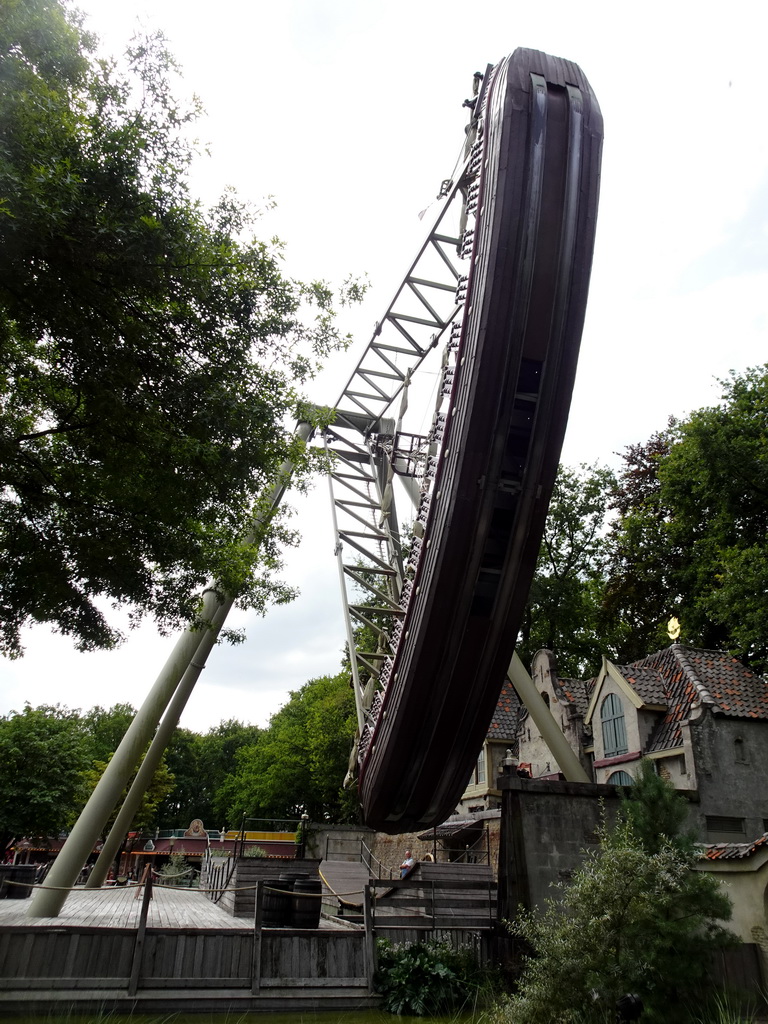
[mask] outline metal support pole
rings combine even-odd
[[[590,782],[587,773],[557,724],[549,709],[540,695],[517,653],[514,652],[507,674],[520,698],[527,708],[533,721],[541,733],[555,760],[568,781],[575,782]]]
[[[145,701],[127,731],[55,861],[47,879],[50,888],[38,890],[28,911],[29,917],[53,917],[57,916],[88,857],[154,733],[179,684],[197,653],[208,630],[188,627],[177,642],[175,648]],[[263,526],[279,503],[288,485],[293,467],[289,460],[280,467],[277,481],[271,491],[266,512],[256,517],[253,529],[244,542],[248,545],[253,544]],[[229,598],[222,600],[215,591],[207,591],[203,598],[201,618],[210,624]],[[308,440],[313,428],[307,423],[300,423],[295,431],[302,440]]]
[[[143,797],[151,782],[187,702],[204,667],[207,657],[214,645],[233,602],[231,598],[221,604],[209,626],[205,631],[193,660],[184,675],[160,724],[100,853],[95,865],[85,884],[85,888],[99,888],[104,882],[121,843],[129,829]]]
[[[252,995],[259,995],[260,990],[263,928],[263,906],[265,886],[264,880],[258,880],[256,888],[251,972],[251,989]]]
[[[47,877],[48,885],[59,887],[38,890],[27,913],[31,917],[53,917],[58,915],[67,897],[67,889],[72,887],[101,833],[104,826],[127,784],[136,765],[143,754],[182,676],[196,652],[203,635],[202,631],[187,629],[179,639],[164,668],[127,731],[56,859]],[[217,609],[212,605],[216,595],[208,593],[203,604],[203,615],[209,618]]]

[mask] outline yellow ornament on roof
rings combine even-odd
[[[673,642],[679,638],[681,630],[679,620],[674,616],[669,619],[668,624],[667,631],[670,638]]]

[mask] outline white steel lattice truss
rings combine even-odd
[[[466,295],[465,259],[471,255],[481,154],[482,122],[478,115],[469,124],[463,158],[453,179],[442,182],[438,212],[430,231],[337,403],[334,422],[325,432],[325,445],[333,460],[330,482],[337,555],[358,721],[359,757],[365,753],[401,629],[428,511],[445,419],[441,409],[450,394]],[[415,373],[430,356],[437,365],[438,380],[434,417],[427,435],[407,431],[409,395]],[[394,477],[398,475],[416,507],[412,533],[405,543],[401,537],[393,493]],[[473,105],[480,114],[482,96]]]

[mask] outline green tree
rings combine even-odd
[[[625,790],[621,811],[623,818],[631,822],[635,835],[646,851],[653,854],[658,852],[665,843],[672,843],[690,854],[695,842],[695,831],[683,829],[688,817],[687,801],[678,794],[670,783],[657,774],[653,760],[644,758],[641,762],[633,785]]]
[[[667,642],[664,626],[672,614],[681,621],[683,641],[699,646],[726,649],[760,672],[768,668],[768,612],[762,597],[768,585],[768,365],[734,373],[724,382],[721,404],[695,411],[685,421],[671,421],[666,431],[626,451],[624,472],[620,474],[617,522],[611,533],[611,554],[606,612],[629,627],[620,657],[630,661]]]
[[[698,638],[704,646],[725,647],[759,672],[768,668],[768,610],[763,599],[768,587],[768,365],[748,370],[721,383],[723,389],[721,405],[698,410],[681,424],[678,438],[658,470],[663,494],[674,512],[668,528],[672,547],[687,554],[678,571],[681,600],[678,614],[685,636]]]
[[[200,817],[208,828],[215,824],[202,813],[197,812],[200,790],[205,784],[205,780],[201,779],[198,767],[198,755],[201,735],[188,729],[178,728],[174,731],[164,756],[168,767],[174,777],[174,787],[161,802],[158,808],[157,826],[163,828],[186,828],[194,818]]]
[[[0,833],[4,836],[56,836],[71,824],[82,803],[85,793],[84,773],[89,766],[89,751],[79,712],[58,706],[31,707],[27,704],[22,712],[13,712],[0,718]]]
[[[682,554],[673,550],[668,533],[668,525],[673,513],[661,488],[658,468],[668,456],[677,434],[677,421],[671,417],[664,431],[654,433],[646,443],[627,446],[622,456],[623,462],[611,506],[618,514],[608,532],[608,563],[604,602],[605,615],[618,629],[621,638],[617,655],[624,662],[635,661],[669,642],[665,629],[669,617],[677,611],[678,601],[674,578]]]
[[[175,786],[158,809],[158,823],[163,827],[179,828],[188,826],[194,818],[200,818],[208,828],[217,828],[227,823],[232,826],[239,825],[239,818],[229,818],[229,791],[224,787],[227,779],[236,768],[238,751],[257,742],[262,730],[258,727],[232,719],[221,723],[203,735],[179,728],[174,733],[165,756],[169,767],[175,778]]]
[[[608,467],[582,465],[576,469],[560,465],[546,522],[545,529],[517,646],[520,655],[528,665],[537,649],[546,648],[555,651],[561,675],[581,676],[598,670],[603,653],[614,645],[613,631],[601,615],[605,574],[605,544],[606,518],[616,479]]]
[[[691,836],[680,831],[687,814],[685,801],[667,782],[655,776],[652,765],[646,762],[618,823],[611,830],[603,822],[598,850],[585,852],[583,863],[569,884],[559,884],[560,898],[549,901],[544,914],[523,916],[513,929],[531,944],[534,954],[527,958],[517,993],[499,1013],[496,1024],[607,1024],[614,1021],[616,1000],[628,993],[639,994],[645,1006],[643,1021],[676,1024],[689,1021],[706,985],[712,952],[734,941],[720,923],[731,918],[730,901],[713,876],[693,870],[698,856]]]
[[[88,757],[93,762],[107,762],[118,746],[136,714],[136,710],[132,705],[125,703],[117,703],[107,710],[97,705],[81,716],[85,738],[88,745]]]
[[[174,785],[174,778],[163,757],[155,771],[129,827],[129,831],[141,831],[157,824],[159,806],[172,790]],[[98,782],[111,759],[111,754],[106,762],[94,761],[91,767],[84,772],[83,776],[85,787],[84,799],[88,798]],[[135,778],[135,771],[104,827],[103,839],[109,833],[121,808],[128,791]]]
[[[238,750],[236,768],[221,791],[229,797],[229,821],[238,821],[243,814],[252,817],[296,818],[305,812],[314,820],[343,821],[356,818],[358,812],[355,794],[342,788],[347,769],[350,749],[356,726],[355,706],[348,673],[343,672],[334,677],[322,677],[310,681],[291,695],[287,704],[271,718],[269,725],[254,745]]]
[[[231,193],[207,211],[189,195],[187,175],[193,154],[188,127],[200,108],[184,109],[172,95],[173,63],[160,37],[136,41],[127,51],[127,71],[94,56],[94,41],[68,7],[56,0],[0,0],[0,469],[0,650],[17,656],[22,625],[42,621],[73,637],[80,649],[114,646],[122,636],[103,614],[106,603],[129,607],[134,620],[149,612],[166,628],[195,617],[199,589],[212,578],[253,608],[291,596],[274,578],[281,546],[292,538],[280,514],[266,527],[258,550],[241,546],[263,489],[289,455],[306,471],[313,458],[286,427],[320,358],[339,342],[327,286],[300,284],[283,276],[279,243],[264,244],[251,237],[253,216]]]

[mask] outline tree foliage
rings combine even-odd
[[[78,712],[57,706],[32,707],[27,704],[21,713],[13,712],[0,718],[0,834],[7,836],[56,836],[70,825],[86,794],[85,773],[89,766],[89,752],[81,718]]]
[[[56,836],[72,826],[136,712],[129,704],[117,704],[108,709],[97,706],[85,713],[57,706],[25,707],[22,712],[12,712],[0,719],[0,834],[39,837]],[[155,826],[158,805],[175,783],[164,759],[155,774],[135,819],[135,828]]]
[[[251,237],[253,217],[231,193],[208,211],[189,195],[187,176],[194,151],[187,138],[199,105],[185,109],[173,96],[174,65],[160,36],[135,41],[126,54],[126,71],[94,55],[95,44],[74,13],[56,0],[0,0],[0,440],[0,650],[12,655],[21,653],[20,631],[27,622],[44,622],[73,637],[80,649],[113,646],[121,635],[103,614],[106,602],[130,608],[134,619],[151,612],[164,627],[194,618],[198,591],[211,578],[252,607],[290,596],[273,577],[289,534],[278,516],[260,538],[262,547],[242,546],[260,495],[287,456],[306,469],[310,457],[286,425],[300,403],[300,390],[322,356],[339,342],[327,285],[294,283],[281,272],[279,243],[266,244]]]
[[[631,823],[635,835],[644,849],[651,854],[657,853],[665,843],[670,842],[691,853],[696,840],[695,830],[684,830],[689,815],[686,800],[677,793],[669,782],[657,774],[654,763],[651,759],[645,758],[641,761],[632,786],[625,789],[621,810],[622,817]]]
[[[256,744],[262,729],[230,718],[202,735],[182,728],[175,731],[165,755],[168,766],[175,779],[174,788],[158,807],[158,820],[167,828],[185,828],[197,817],[208,827],[218,828],[225,824],[239,825],[239,821],[228,817],[229,805],[228,789],[225,784],[237,766],[237,751]]]
[[[235,769],[222,788],[229,798],[229,821],[239,821],[242,815],[257,818],[297,818],[306,812],[313,821],[343,821],[355,819],[358,812],[355,794],[342,788],[356,725],[354,698],[347,673],[343,672],[334,677],[325,676],[308,682],[300,690],[293,692],[285,706],[271,718],[268,728],[261,733],[255,743],[238,750]]]
[[[608,537],[608,577],[605,588],[604,605],[607,618],[622,627],[621,658],[626,661],[637,660],[669,642],[664,627],[671,614],[669,596],[677,558],[668,545],[666,530],[672,514],[661,491],[658,467],[668,455],[676,435],[677,421],[671,418],[664,430],[653,434],[647,442],[628,446],[623,455],[623,463],[611,505],[619,514],[611,525]]]
[[[615,482],[614,475],[609,468],[596,465],[571,468],[561,465],[556,479],[541,546],[518,641],[518,652],[528,664],[538,649],[547,648],[555,651],[561,675],[581,676],[591,671],[596,672],[607,646],[612,646],[613,632],[602,613],[606,556],[606,518]]]
[[[678,616],[687,635],[700,636],[707,646],[725,646],[760,670],[768,666],[768,612],[764,599],[768,586],[768,365],[723,380],[722,405],[696,411],[681,426],[679,438],[660,468],[661,487],[675,513],[668,530],[673,548],[687,553],[679,568],[680,590],[684,595]]]
[[[174,788],[174,777],[163,757],[155,770],[138,806],[128,829],[132,831],[145,830],[155,825],[159,808],[162,802]],[[103,774],[112,756],[105,761],[94,760],[90,768],[84,772],[85,798],[89,797]],[[102,838],[106,838],[113,826],[125,798],[136,776],[138,768],[133,773],[120,797],[118,805],[114,808],[104,826]]]
[[[136,714],[136,710],[132,705],[125,703],[118,703],[107,709],[97,705],[81,715],[82,724],[86,743],[88,760],[92,762],[108,762],[114,752],[117,748]]]
[[[682,422],[671,421],[666,431],[626,451],[616,506],[620,514],[611,537],[611,563],[607,611],[629,627],[622,655],[629,661],[666,642],[664,626],[671,614],[680,620],[684,642],[704,647],[725,648],[760,672],[768,668],[768,612],[763,599],[768,582],[768,365],[733,374],[723,384],[722,402],[717,406],[697,410]]]

